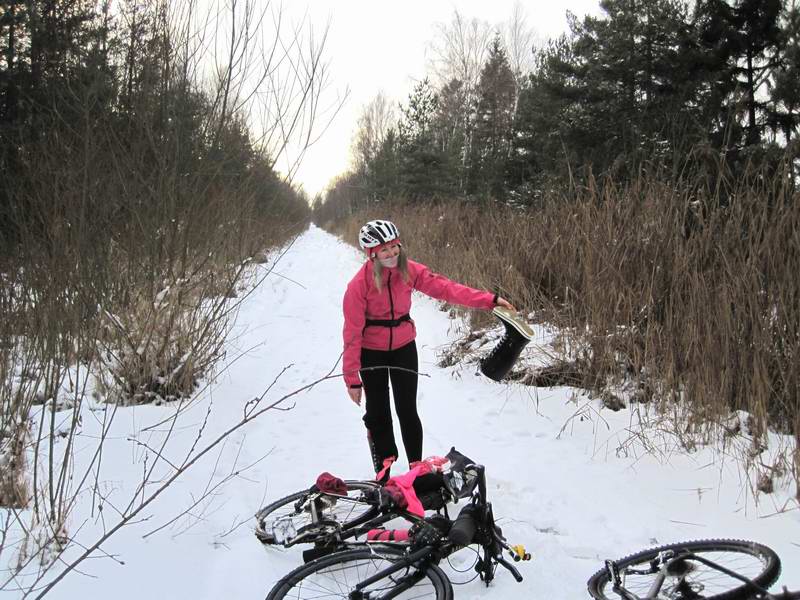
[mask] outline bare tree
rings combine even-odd
[[[538,41],[536,31],[528,26],[526,12],[522,3],[518,0],[515,4],[511,15],[504,25],[503,32],[504,41],[509,63],[513,73],[518,89],[524,77],[532,71],[534,62],[534,48]]]
[[[394,105],[382,91],[363,107],[357,123],[357,130],[353,142],[352,151],[354,166],[357,171],[362,170],[374,159],[383,143],[390,128],[394,127],[396,121]]]
[[[279,166],[287,181],[291,181],[307,151],[322,135],[343,105],[350,90],[333,90],[330,78],[330,63],[325,53],[329,24],[320,31],[314,28],[306,16],[298,22],[290,22],[282,6],[256,0],[213,0],[206,13],[197,13],[197,0],[170,3],[170,21],[178,56],[177,64],[184,70],[186,82],[204,79],[212,81],[213,117],[208,124],[208,134],[215,140],[232,118],[243,118],[254,137],[254,145],[258,153],[269,158],[272,166]]]
[[[474,111],[477,101],[476,93],[481,72],[488,55],[491,42],[495,34],[493,29],[488,22],[476,18],[468,19],[456,9],[449,23],[436,23],[436,35],[429,47],[431,55],[429,67],[433,75],[433,80],[438,89],[458,89],[461,106],[463,110],[462,118],[458,120],[459,137],[463,140],[463,149],[461,153],[461,169],[466,170],[468,159],[471,153]]]
[[[486,59],[493,34],[493,29],[488,22],[476,18],[468,19],[456,9],[450,23],[436,23],[436,35],[429,47],[431,53],[430,66],[436,85],[440,87],[455,79],[461,81],[468,90],[474,90],[477,85],[481,69]]]
[[[308,149],[318,141],[343,106],[349,93],[348,89],[337,91],[331,90],[330,65],[324,51],[329,31],[329,23],[319,32],[305,17],[299,23],[287,24],[280,8],[270,11],[271,25],[262,26],[263,39],[259,42],[260,52],[256,62],[253,80],[257,85],[249,84],[247,100],[250,104],[251,126],[258,136],[258,148],[261,153],[272,158],[272,164],[280,166],[288,181],[292,180]],[[247,82],[251,79],[244,76],[243,81]]]

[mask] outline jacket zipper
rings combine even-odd
[[[389,271],[387,281],[387,290],[389,295],[390,307],[390,317],[393,321],[395,319],[393,301],[391,289],[391,278],[393,272]],[[390,335],[389,344],[389,350],[392,350],[393,340],[393,327],[390,327],[389,330]]]

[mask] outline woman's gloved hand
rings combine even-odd
[[[498,297],[496,303],[497,305],[513,311],[516,312],[516,308],[510,303],[505,299],[501,297]]]

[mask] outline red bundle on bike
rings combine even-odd
[[[385,485],[385,489],[391,492],[393,496],[398,496],[403,499],[398,502],[400,508],[405,508],[408,512],[424,517],[425,511],[417,496],[413,486],[414,479],[422,472],[422,467],[417,466],[403,475],[399,476],[391,477]]]
[[[420,474],[442,472],[449,461],[447,458],[439,456],[431,456],[419,461],[410,462],[410,468],[413,469],[420,466],[423,469]]]
[[[385,529],[380,528],[367,531],[367,541],[407,541],[409,538],[409,529],[403,529],[389,530]]]
[[[339,495],[343,496],[347,496],[347,487],[343,480],[327,472],[323,472],[318,477],[316,481],[316,486],[320,492]]]

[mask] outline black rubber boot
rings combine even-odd
[[[490,353],[480,361],[481,372],[486,376],[495,381],[500,381],[506,377],[526,345],[530,342],[534,335],[533,331],[527,323],[520,318],[518,314],[501,307],[494,307],[493,312],[503,324],[505,328],[504,335]]]

